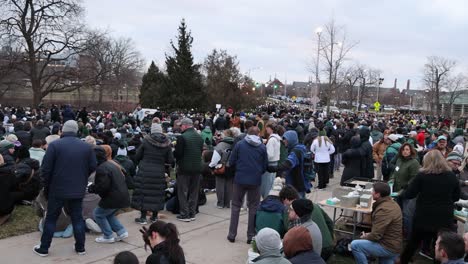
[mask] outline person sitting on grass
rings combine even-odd
[[[3,159],[3,155],[0,155],[0,215],[0,226],[7,222],[11,215],[15,207],[15,200],[12,194],[15,188],[16,184],[16,179],[13,171],[13,167],[6,165]]]
[[[285,181],[277,176],[274,181],[272,190],[271,190],[266,198],[261,202],[257,211],[255,219],[256,219],[255,226],[257,232],[262,229],[268,227],[276,230],[282,238],[286,232],[288,227],[287,225],[288,219],[287,209],[280,200],[279,194]]]
[[[143,227],[140,231],[142,234],[143,239],[145,243],[145,251],[148,245],[152,249],[152,254],[146,259],[146,264],[158,264],[162,263],[181,264],[185,264],[185,258],[183,250],[179,244],[179,234],[177,229],[175,225],[171,223],[167,223],[159,220],[152,224],[149,228]]]

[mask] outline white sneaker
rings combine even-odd
[[[97,237],[95,240],[95,242],[100,243],[115,243],[115,239],[114,237],[107,239],[102,236],[101,237]]]
[[[90,230],[95,233],[102,233],[102,231],[98,224],[93,220],[89,218],[88,217],[85,221],[86,227]]]
[[[115,241],[118,242],[123,240],[129,237],[129,236],[128,232],[126,232],[114,238]]]

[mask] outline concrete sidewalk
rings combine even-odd
[[[201,207],[196,221],[187,223],[178,221],[172,213],[166,212],[160,212],[165,215],[164,221],[175,223],[181,235],[181,244],[184,250],[187,262],[195,264],[214,263],[246,263],[248,249],[250,245],[246,244],[246,238],[247,217],[246,212],[241,212],[238,234],[235,244],[228,242],[226,238],[229,226],[230,209],[219,209],[215,208],[216,195],[212,194],[207,196],[208,200],[207,204]],[[141,263],[145,263],[147,256],[152,252],[144,250],[144,244],[139,231],[141,227],[133,221],[140,214],[136,210],[125,214],[119,215],[119,219],[129,232],[129,238],[124,241],[112,244],[98,244],[93,241],[98,235],[87,234],[86,243],[87,254],[79,257],[73,250],[74,238],[64,239],[54,238],[49,252],[49,256],[45,258],[39,257],[32,252],[32,248],[40,242],[40,232],[0,240],[0,249],[1,263],[26,263],[30,264],[41,263],[111,263],[116,254],[126,250],[131,251],[137,255]],[[340,176],[335,176],[326,191],[314,191],[307,197],[315,202],[331,197],[330,191],[336,186]],[[332,212],[327,210],[330,215]]]

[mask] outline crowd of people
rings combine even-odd
[[[130,236],[116,216],[121,209],[130,207],[140,212],[134,223],[151,226],[142,229],[143,239],[153,252],[146,263],[185,263],[176,225],[159,220],[159,212],[164,209],[177,213],[177,220],[185,222],[195,221],[199,206],[204,203],[205,190],[216,190],[217,208],[232,211],[226,240],[235,244],[241,209],[248,209],[247,241],[259,255],[253,263],[324,263],[333,255],[337,238],[334,232],[334,223],[322,208],[306,197],[313,190],[330,190],[330,178],[339,177],[341,186],[356,177],[373,180],[372,228],[349,245],[356,263],[366,263],[371,258],[378,258],[381,263],[409,263],[420,246],[422,255],[447,263],[462,263],[465,253],[453,214],[455,207],[468,205],[468,173],[465,144],[466,119],[455,120],[420,114],[333,113],[328,115],[322,111],[315,112],[287,105],[265,104],[249,112],[236,112],[231,108],[205,113],[191,111],[167,113],[161,110],[149,115],[139,106],[132,113],[76,110],[69,106],[33,109],[5,108],[0,113],[0,137],[0,225],[10,220],[13,210],[18,204],[31,204],[40,209],[42,237],[34,252],[47,257],[52,238],[75,236],[75,250],[79,254],[85,254],[86,231],[103,233],[96,239],[96,243],[116,243]],[[130,252],[123,252],[116,257],[115,263],[129,263],[133,257]]]

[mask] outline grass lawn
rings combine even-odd
[[[17,206],[14,211],[8,222],[1,226],[0,227],[0,239],[6,238],[8,237],[20,235],[33,232],[38,230],[39,217],[35,215],[33,208],[30,206]]]

